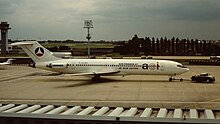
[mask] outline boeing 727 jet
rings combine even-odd
[[[35,41],[28,41],[24,42],[17,42],[10,45],[15,46],[17,46],[22,48],[32,59],[35,63],[35,66],[38,68],[70,75],[72,76],[89,75],[93,77],[92,80],[95,80],[100,79],[100,76],[117,75],[125,76],[126,75],[166,75],[170,76],[169,81],[172,81],[174,76],[185,73],[185,72],[189,71],[189,69],[181,64],[177,62],[166,60],[135,60],[113,59],[64,59],[55,57],[52,53],[37,42]]]

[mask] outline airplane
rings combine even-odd
[[[13,64],[12,63],[12,61],[16,59],[8,59],[6,62],[0,63],[0,66],[7,65]]]
[[[19,42],[13,43],[10,45],[21,47],[31,58],[35,63],[35,67],[38,68],[55,72],[61,73],[70,76],[92,76],[92,80],[99,80],[101,76],[113,76],[140,75],[168,75],[169,77],[169,81],[172,81],[174,76],[185,73],[185,72],[189,71],[189,69],[180,63],[168,60],[154,60],[150,59],[144,60],[136,60],[114,59],[64,59],[56,57],[48,50],[41,45],[36,41],[26,41],[24,42]]]

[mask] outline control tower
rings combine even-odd
[[[8,52],[8,30],[12,28],[9,28],[9,24],[6,22],[1,22],[0,26],[1,34],[1,54],[7,54]]]

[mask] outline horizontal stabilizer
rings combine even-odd
[[[20,46],[33,45],[35,43],[31,42],[18,42],[10,44],[12,46]]]

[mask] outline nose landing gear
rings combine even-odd
[[[170,82],[174,80],[172,79],[176,79],[172,77],[170,77],[169,80]]]
[[[173,78],[175,77],[170,77],[169,80],[171,82],[174,80],[179,80],[181,83],[183,80],[183,78],[177,79]]]
[[[92,77],[92,81],[95,81],[100,80],[100,75],[94,75],[94,77]]]

